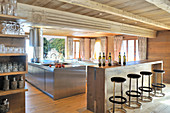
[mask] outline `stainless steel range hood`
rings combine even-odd
[[[29,37],[30,35],[30,41],[29,39],[30,42],[29,44],[32,48],[33,46],[33,57],[32,62],[39,63],[40,63],[41,59],[42,61],[43,55],[43,40],[42,33],[42,29],[38,28],[34,28],[30,29],[30,33]]]

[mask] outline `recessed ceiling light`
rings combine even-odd
[[[125,19],[122,19],[122,21],[125,21]]]
[[[103,13],[99,13],[100,16],[104,14]]]

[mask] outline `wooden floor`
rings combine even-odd
[[[58,100],[53,100],[49,97],[34,87],[28,83],[26,83],[26,87],[28,88],[28,92],[26,94],[26,113],[92,113],[88,111],[86,109],[86,94],[82,94],[66,98]],[[142,108],[134,110],[126,109],[127,111],[127,113],[170,113],[170,83],[169,85],[165,85],[167,86],[164,90],[164,91],[166,95],[165,97],[154,97],[152,102],[146,103],[142,103]]]

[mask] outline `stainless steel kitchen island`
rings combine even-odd
[[[41,64],[35,63],[28,63],[28,73],[26,76],[26,80],[40,90],[47,94],[54,99],[58,99],[66,97],[71,96],[78,94],[85,93],[86,85],[86,66],[82,66],[66,65],[65,68],[57,68],[45,66]]]

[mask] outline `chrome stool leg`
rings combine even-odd
[[[155,73],[155,83],[152,84],[153,88],[154,86],[154,91],[153,96],[158,97],[164,97],[165,95],[162,90],[162,89],[166,87],[164,83],[163,85],[163,73],[166,71],[162,70],[153,70]],[[161,82],[157,82],[157,74],[161,74]],[[159,91],[158,92],[158,90],[159,90]]]
[[[113,99],[115,102],[115,82],[113,82]],[[115,112],[115,103],[113,103],[113,113]]]

